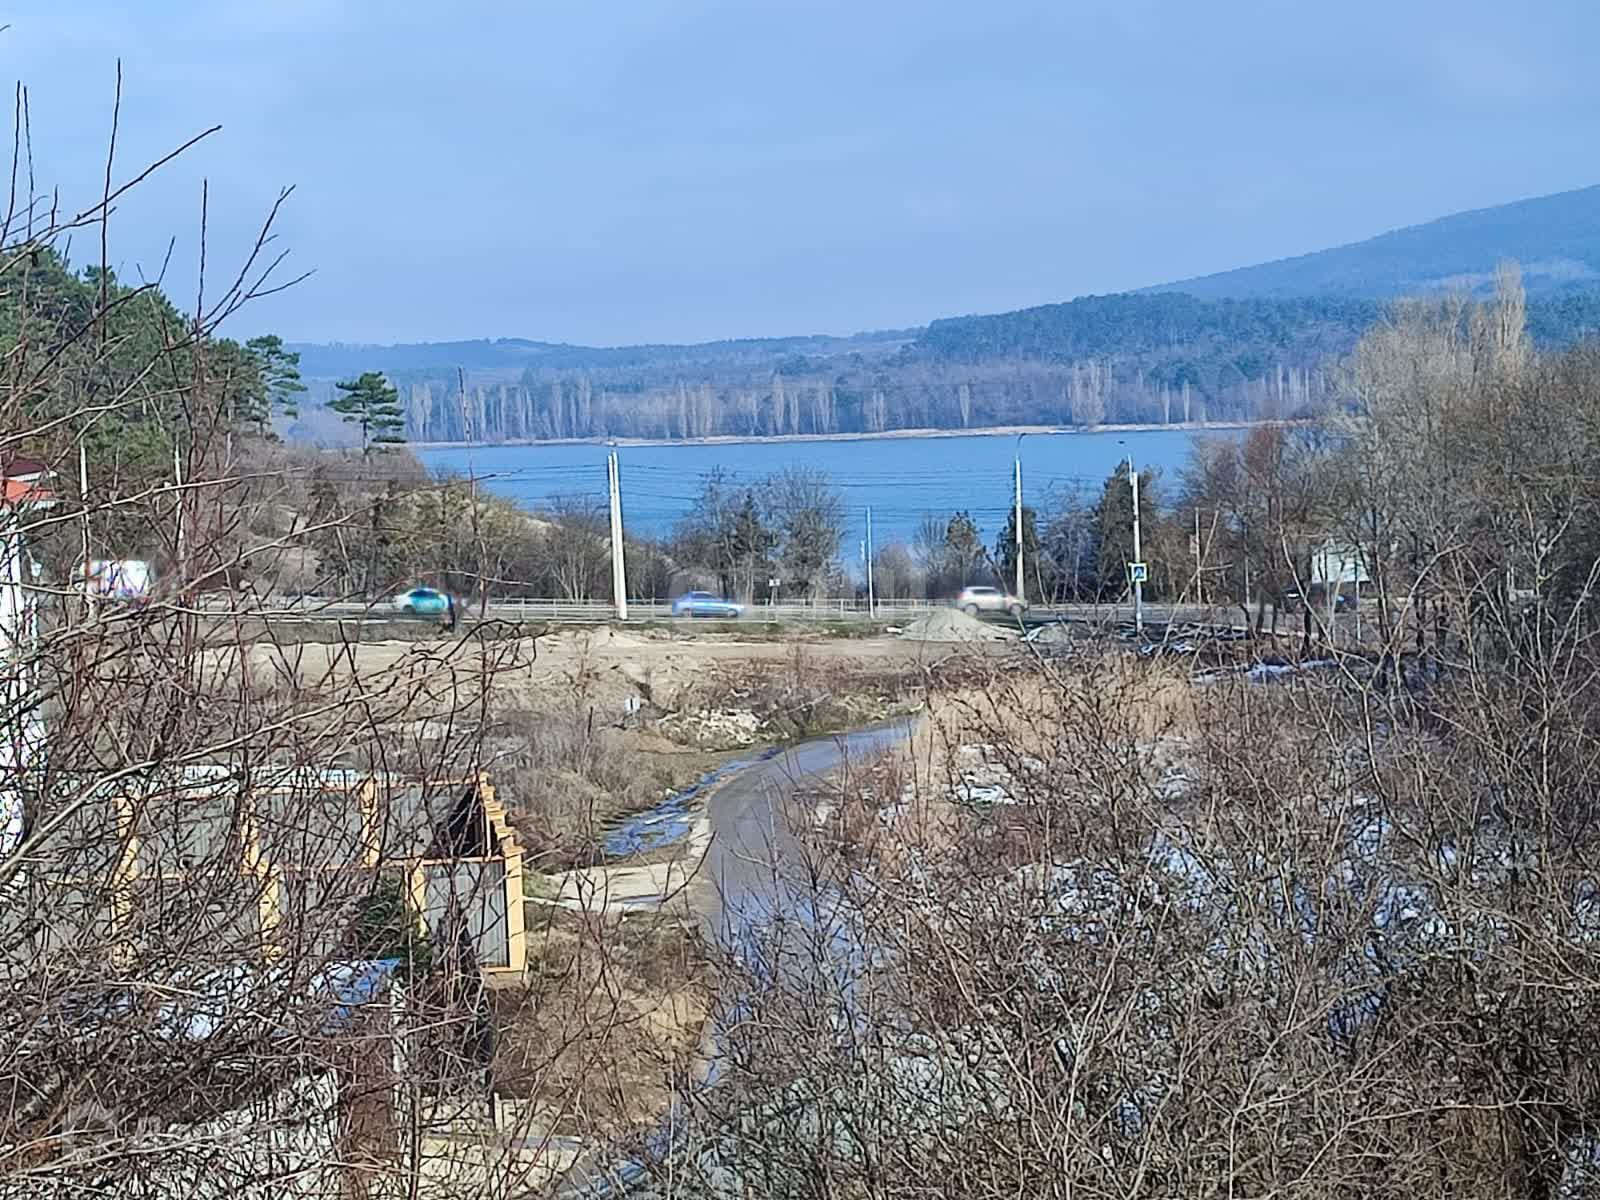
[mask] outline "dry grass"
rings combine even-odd
[[[961,746],[993,742],[1002,732],[1011,751],[1047,762],[1059,754],[1062,728],[1069,725],[1080,734],[1096,731],[1106,743],[1144,744],[1165,737],[1190,737],[1199,729],[1200,715],[1185,668],[1122,656],[1078,659],[1070,667],[1006,672],[993,671],[982,681],[965,680],[953,687],[935,688],[928,694],[927,715],[905,753],[915,779],[949,780],[955,753]]]
[[[664,705],[678,712],[749,712],[759,723],[759,740],[768,743],[805,739],[863,725],[901,711],[920,697],[920,676],[912,664],[900,661],[856,660],[819,656],[810,645],[795,643],[781,662],[753,660],[715,661],[661,699]]]
[[[707,756],[673,748],[662,750],[659,738],[602,724],[596,713],[555,702],[547,707],[501,708],[495,735],[515,747],[495,768],[495,777],[534,869],[548,871],[601,863],[605,829],[619,817],[648,807],[697,778],[713,761]]]
[[[709,1002],[704,987],[704,953],[696,925],[662,914],[637,914],[618,919],[539,908],[539,923],[530,934],[536,963],[526,989],[496,994],[498,1041],[495,1059],[496,1086],[504,1093],[534,1101],[550,1115],[557,1132],[625,1134],[651,1124],[669,1104],[671,1083],[691,1070],[699,1052]]]
[[[1122,656],[1076,659],[1070,665],[988,661],[929,685],[924,715],[906,746],[827,784],[817,834],[852,861],[894,879],[914,862],[924,865],[973,854],[974,838],[993,839],[993,867],[1000,868],[1013,834],[1022,829],[1021,851],[1025,858],[1039,820],[1055,820],[1062,803],[1098,804],[1108,793],[1139,792],[1147,800],[1149,781],[1160,774],[1159,760],[1183,754],[1211,720],[1205,707],[1218,697],[1197,698],[1183,666]],[[981,813],[963,800],[963,777],[976,767],[1002,778],[1018,803]]]

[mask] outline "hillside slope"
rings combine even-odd
[[[871,357],[890,353],[914,339],[921,330],[866,332],[849,336],[807,335],[774,338],[736,339],[684,345],[656,344],[615,347],[595,347],[512,338],[385,345],[331,343],[290,345],[300,354],[302,375],[311,380],[340,378],[376,368],[391,373],[461,369],[475,373],[496,372],[515,378],[526,370],[722,367],[778,362],[794,355],[823,358],[859,354]]]
[[[1447,217],[1344,247],[1133,293],[1089,297],[1012,312],[940,319],[921,330],[603,348],[509,339],[380,346],[298,346],[311,393],[291,437],[326,442],[347,436],[339,420],[319,404],[340,377],[381,369],[403,393],[408,437],[421,441],[501,441],[628,436],[671,439],[880,432],[910,428],[977,428],[1023,424],[1091,425],[1104,421],[1246,420],[1301,411],[1324,402],[1332,382],[1327,365],[1349,351],[1393,297],[1455,288],[1485,293],[1500,259],[1519,259],[1529,292],[1528,329],[1538,345],[1561,346],[1600,333],[1600,186]]]
[[[1340,247],[1144,289],[1148,292],[1179,292],[1205,299],[1239,299],[1317,296],[1374,299],[1454,289],[1483,293],[1491,284],[1496,262],[1507,257],[1520,261],[1529,295],[1536,296],[1600,286],[1600,189],[1600,185],[1452,215]]]

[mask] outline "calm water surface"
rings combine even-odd
[[[1014,434],[947,437],[637,446],[620,447],[625,525],[633,532],[661,536],[694,507],[702,476],[715,467],[748,482],[796,464],[828,472],[844,496],[856,526],[864,527],[866,508],[871,507],[875,543],[910,542],[921,519],[930,513],[943,519],[959,508],[970,512],[989,541],[1006,520],[1013,493],[1012,466],[1019,442]],[[1156,466],[1175,487],[1197,436],[1239,436],[1228,429],[1198,435],[1185,430],[1028,434],[1020,442],[1025,503],[1042,504],[1076,487],[1094,496],[1120,459],[1131,452],[1141,470]],[[605,504],[607,447],[595,444],[419,449],[416,455],[435,473],[474,474],[491,489],[535,509],[565,495]]]

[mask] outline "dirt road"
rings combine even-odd
[[[751,926],[767,923],[782,905],[783,894],[795,885],[800,864],[791,821],[810,819],[801,798],[809,787],[851,760],[866,759],[912,737],[917,719],[903,718],[865,730],[804,742],[739,768],[711,792],[672,861],[573,870],[552,878],[557,903],[569,909],[593,912],[651,908],[679,899],[700,917],[709,942],[714,937],[731,949]]]
[[[778,918],[798,915],[785,912],[792,894],[809,889],[791,821],[811,819],[802,799],[808,787],[853,760],[868,759],[912,737],[917,719],[903,718],[865,730],[800,744],[733,777],[709,803],[710,843],[700,872],[707,885],[696,904],[709,934],[736,951],[751,933]]]

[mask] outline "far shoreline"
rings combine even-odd
[[[820,434],[722,435],[678,439],[612,438],[521,439],[500,441],[408,442],[405,448],[415,450],[477,449],[591,445],[626,447],[712,446],[778,443],[841,442],[991,436],[1061,436],[1172,431],[1179,432],[1229,431],[1289,422],[1255,422],[1245,421],[1105,424],[1092,427],[1049,425],[990,426],[958,429],[940,428],[901,429],[876,432],[851,432]]]

